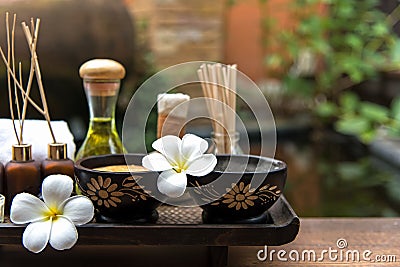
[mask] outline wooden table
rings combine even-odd
[[[301,222],[300,232],[294,242],[280,246],[268,247],[268,252],[275,250],[273,260],[261,261],[257,258],[257,253],[264,248],[263,237],[254,237],[258,242],[249,246],[233,246],[229,248],[228,266],[309,266],[347,266],[351,264],[358,266],[400,266],[400,218],[303,218]],[[192,266],[210,266],[210,251],[198,237],[192,237],[198,244],[191,242],[185,233],[180,234],[177,228],[176,238],[183,240],[180,246],[179,242],[168,246],[164,243],[170,237],[162,235],[160,230],[155,230],[152,234],[157,236],[160,244],[139,245],[135,243],[135,235],[129,235],[123,232],[113,240],[125,240],[124,243],[109,240],[109,244],[103,241],[108,239],[110,235],[98,229],[96,238],[88,239],[85,227],[78,229],[81,235],[77,245],[70,251],[58,252],[49,247],[42,253],[37,255],[28,252],[19,244],[21,239],[12,237],[13,243],[1,247],[0,262],[0,267],[13,266],[55,266],[59,267],[68,266]],[[349,254],[348,258],[350,261],[346,261],[346,253],[358,251],[360,258],[367,249],[372,252],[366,256],[372,260],[377,256],[396,262],[387,262],[383,263],[362,261],[358,262],[352,261],[353,254]],[[310,251],[315,251],[316,259],[320,258],[321,252],[330,248],[338,251],[335,255],[340,255],[339,250],[343,252],[343,259],[330,260],[328,253],[324,254],[324,260],[319,263],[308,257]],[[337,245],[337,239],[344,239],[348,246],[340,250]],[[292,251],[297,251],[300,256],[299,261],[289,260],[289,254],[295,257],[296,253]],[[0,240],[5,240],[6,233],[0,228]],[[276,255],[281,249],[281,258],[287,258],[288,261],[279,260]],[[301,260],[302,252],[306,256],[305,260]],[[130,244],[126,245],[126,240],[131,240]],[[15,233],[23,231],[19,228]]]
[[[274,253],[274,261],[260,262],[257,258],[257,252],[263,248],[250,247],[234,248],[230,250],[229,266],[337,266],[400,266],[400,218],[302,218],[300,231],[295,241],[289,244],[277,247],[268,247],[268,251],[275,250],[283,250],[288,253],[282,258],[287,258],[289,261],[279,261]],[[322,262],[307,261],[291,261],[287,255],[293,250],[301,252],[312,250],[316,251],[316,259],[320,257],[322,250],[330,250],[328,249],[338,250],[337,255],[340,256],[339,251],[343,251],[343,260],[330,260],[327,254]],[[360,262],[352,261],[351,251],[358,251],[361,257]],[[347,247],[343,249],[338,249],[337,242],[340,238],[347,241]],[[362,253],[369,249],[372,253],[369,257],[371,261],[362,260]],[[375,257],[386,258],[386,262],[373,262]],[[346,261],[346,252],[349,253],[349,261]]]
[[[158,208],[159,218],[155,224],[130,225],[124,224],[90,223],[79,228],[79,245],[96,246],[154,246],[202,246],[207,248],[207,266],[227,266],[230,246],[258,246],[259,244],[280,245],[293,241],[299,232],[299,219],[283,196],[281,196],[267,212],[268,219],[265,223],[255,224],[204,224],[202,220],[202,209],[198,207],[185,207],[163,206]],[[0,246],[20,245],[24,226],[14,225],[7,220],[6,223],[0,224]]]

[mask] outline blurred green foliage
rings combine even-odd
[[[320,116],[326,118],[336,116],[335,129],[338,131],[343,133],[357,136],[362,142],[367,143],[371,142],[376,136],[378,132],[382,127],[386,127],[387,133],[391,136],[400,136],[400,96],[394,99],[390,107],[386,107],[365,101],[360,101],[359,97],[354,92],[343,92],[339,98],[339,104],[336,105],[331,102],[326,102],[322,103],[316,107],[316,113]]]
[[[390,108],[367,102],[360,101],[357,96],[346,91],[350,87],[363,81],[376,77],[382,72],[400,69],[400,40],[392,30],[392,26],[399,20],[400,6],[396,7],[391,14],[387,15],[378,9],[379,1],[375,0],[352,1],[334,0],[299,0],[292,2],[289,11],[298,22],[294,28],[289,30],[283,30],[276,25],[276,21],[265,17],[261,25],[266,36],[263,41],[265,47],[281,47],[274,53],[268,54],[265,59],[265,64],[270,70],[281,69],[281,79],[286,92],[290,95],[307,99],[315,112],[324,118],[329,117],[335,118],[335,129],[343,133],[355,135],[362,141],[367,143],[373,140],[380,126],[387,126],[392,134],[400,134],[400,100],[395,100]],[[315,66],[301,66],[301,58],[305,53],[309,56],[315,61]],[[315,10],[325,10],[320,13]],[[313,68],[312,73],[307,73]]]

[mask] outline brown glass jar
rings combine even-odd
[[[41,181],[41,177],[40,168],[38,164],[32,158],[32,148],[30,144],[23,144],[19,145],[12,145],[12,160],[7,163],[5,167],[6,208],[7,207],[6,211],[9,211],[10,205],[11,207],[12,200],[16,194],[24,192],[33,194],[34,195],[38,195],[40,191]]]
[[[73,181],[74,179],[74,162],[67,157],[67,143],[49,143],[48,146],[48,158],[42,161],[41,167],[42,179],[52,174],[62,174],[70,176]]]

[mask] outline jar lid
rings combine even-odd
[[[12,160],[17,161],[28,161],[32,160],[32,146],[29,144],[20,144],[16,145],[12,145]]]
[[[67,157],[67,144],[65,143],[51,143],[49,144],[48,145],[48,158],[52,160],[59,160],[66,159]]]
[[[106,79],[104,80],[113,79],[123,79],[125,76],[125,69],[122,64],[114,60],[108,59],[92,59],[82,64],[79,70],[80,77],[86,79]]]

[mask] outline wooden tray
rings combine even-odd
[[[283,196],[281,196],[273,206],[269,209],[270,222],[266,224],[203,224],[201,218],[201,208],[197,207],[188,208],[165,206],[159,208],[159,219],[156,224],[132,225],[91,223],[83,226],[78,227],[79,236],[78,245],[193,245],[216,246],[247,246],[280,245],[288,243],[294,240],[298,232],[300,223],[299,219]],[[25,227],[8,222],[0,224],[0,245],[12,245],[21,244],[22,233]]]

